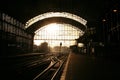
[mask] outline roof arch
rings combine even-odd
[[[80,23],[86,27],[87,22],[88,21],[84,19],[74,14],[73,14],[66,12],[46,12],[48,13],[44,13],[39,15],[32,18],[26,22],[25,28],[27,28],[33,24],[39,21],[47,18],[56,17],[60,17],[67,18],[71,19]]]
[[[27,28],[25,30],[30,33],[33,33],[40,28],[42,28],[42,27],[51,23],[57,23],[62,24],[63,23],[70,24],[82,30],[83,31],[85,31],[87,27],[88,26],[85,26],[74,20],[62,17],[52,17],[50,18],[46,18],[42,20],[40,20],[36,22]]]

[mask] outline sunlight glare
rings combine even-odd
[[[43,42],[45,42],[49,43],[49,46],[54,47],[55,46],[59,46],[60,44],[61,41],[64,47],[65,46],[69,47],[71,45],[75,44],[75,39],[79,38],[79,36],[81,36],[85,33],[83,31],[76,27],[70,24],[62,23],[53,23],[46,25],[35,31],[34,42],[35,45],[39,45]]]
[[[49,31],[46,33],[52,33],[59,30],[59,27],[57,26],[60,26],[55,23],[47,25],[50,26],[46,28],[46,31]]]

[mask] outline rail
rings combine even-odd
[[[66,60],[66,56],[63,56],[65,57],[61,59],[63,60],[56,58],[58,57],[52,57],[51,60],[51,65],[47,67],[44,71],[40,73],[36,76],[35,76],[33,80],[59,80],[57,78],[61,77],[60,76],[61,71],[62,73],[63,67],[63,66]]]
[[[52,80],[58,80],[58,78],[59,78],[64,66],[65,61],[66,63],[66,58],[68,57],[66,57],[63,62],[62,62],[60,66],[55,73],[51,79]]]

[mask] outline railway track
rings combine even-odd
[[[3,60],[7,60],[6,63],[8,64],[4,64],[4,66],[0,69],[2,69],[2,73],[4,73],[3,76],[3,78],[8,78],[5,76],[10,76],[9,79],[13,80],[17,80],[15,79],[20,80],[58,80],[60,76],[60,75],[62,72],[62,70],[64,66],[65,60],[66,62],[67,55],[60,56],[50,55],[43,55],[39,54],[41,55],[26,55],[20,56],[10,57],[8,60],[7,58]]]
[[[51,63],[45,70],[38,74],[32,79],[35,80],[59,80],[61,74],[64,67],[64,64],[66,61],[67,56],[64,56],[60,59],[59,59],[56,57],[52,57],[51,59]]]

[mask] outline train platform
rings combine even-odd
[[[64,69],[60,80],[117,80],[115,79],[119,80],[120,78],[119,73],[120,75],[120,67],[119,63],[120,65],[119,61],[114,60],[107,58],[99,57],[84,55],[80,54],[70,53]]]

